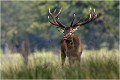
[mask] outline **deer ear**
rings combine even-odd
[[[62,32],[63,34],[64,30],[65,29],[58,28],[57,28],[59,32]]]

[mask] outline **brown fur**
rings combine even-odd
[[[72,34],[69,38],[65,40],[66,39],[62,38],[61,43],[61,56],[62,64],[63,66],[65,61],[66,55],[69,59],[69,61],[70,65],[76,61],[80,63],[81,56],[82,52],[83,49],[82,44],[78,36],[74,33],[75,34]]]

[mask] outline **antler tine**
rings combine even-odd
[[[81,21],[76,22],[73,26],[74,27],[78,26],[83,25],[96,19],[98,16],[95,12],[95,9],[92,10],[90,7],[89,12],[89,14],[87,18],[85,19],[83,20],[85,21],[79,22]]]
[[[56,16],[57,18],[61,12],[62,9],[62,7]]]
[[[53,12],[52,14],[49,7],[49,14],[48,18],[50,23],[54,25],[58,26],[62,28],[63,28],[67,27],[61,23],[58,19],[58,17],[61,11],[61,8],[60,10],[56,15],[56,8]],[[50,19],[51,16],[51,21]]]
[[[48,18],[49,20],[49,15]]]
[[[94,11],[95,13],[95,9],[94,7]]]
[[[50,8],[49,9],[49,14],[53,15],[52,14]]]
[[[94,18],[96,14],[95,13],[95,7],[92,11],[91,7],[89,10],[89,14],[88,21],[90,21]]]
[[[89,13],[92,9],[90,6]]]
[[[76,16],[74,13],[73,19],[70,26],[72,27]]]
[[[94,7],[93,12],[90,13],[90,20],[94,19],[97,15],[96,13],[95,15],[95,9]]]
[[[54,17],[53,13],[51,13],[50,7],[49,9],[49,14],[50,16],[48,16],[48,19],[51,24],[58,26],[57,21],[56,23],[55,16]],[[50,20],[50,17],[53,19],[54,20]]]
[[[56,12],[56,8],[53,13],[55,14]]]
[[[53,21],[51,21],[49,16],[48,15],[48,19],[51,24],[58,26],[58,24],[57,24]]]
[[[89,18],[90,20],[92,16],[92,15],[90,13]]]
[[[92,17],[93,20],[97,18],[97,16],[99,15],[95,14],[95,7],[93,10],[94,15],[93,13],[93,19]]]
[[[65,27],[67,27],[61,23],[59,19],[59,17],[56,21],[60,26]]]

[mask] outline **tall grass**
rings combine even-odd
[[[30,55],[29,56],[29,61],[28,65],[24,65],[23,63],[23,59],[20,54],[13,54],[1,55],[1,69],[0,67],[1,73],[1,78],[4,79],[118,79],[119,77],[119,65],[118,58],[119,60],[118,54],[119,56],[119,51],[117,50],[110,50],[112,51],[101,49],[101,50],[95,51],[89,51],[87,50],[83,52],[81,61],[81,65],[79,66],[75,66],[73,67],[69,66],[68,61],[68,59],[66,59],[66,62],[64,67],[61,66],[60,55],[61,54],[57,55],[52,54],[52,52],[36,52]]]

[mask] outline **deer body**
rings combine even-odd
[[[83,49],[82,44],[79,38],[76,34],[72,34],[72,36],[68,39],[67,40],[63,39],[61,41],[61,56],[62,64],[63,66],[65,61],[66,55],[69,59],[70,64],[75,63],[73,62],[78,61],[80,64],[80,60],[82,52]]]
[[[52,14],[49,8],[49,14],[48,18],[50,23],[56,26],[57,26],[58,30],[59,31],[63,33],[64,35],[61,41],[61,55],[62,65],[64,65],[66,56],[69,58],[69,62],[70,64],[74,64],[75,61],[79,63],[77,64],[80,64],[81,55],[83,50],[82,43],[78,36],[76,35],[75,31],[77,31],[80,26],[81,28],[81,26],[94,20],[97,18],[98,18],[98,16],[95,12],[95,9],[93,10],[90,9],[89,12],[89,14],[87,18],[82,21],[77,21],[79,22],[74,23],[75,18],[76,18],[74,13],[74,16],[70,26],[63,25],[60,21],[58,17],[61,11],[61,9],[57,14],[56,12],[56,8]],[[51,18],[52,20],[49,19]]]

